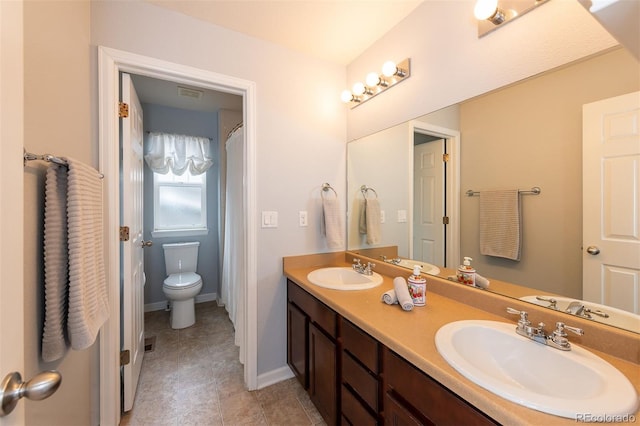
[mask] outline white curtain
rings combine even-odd
[[[235,329],[235,344],[240,347],[240,360],[243,364],[245,358],[243,341],[244,337],[244,314],[245,296],[244,291],[246,278],[245,274],[244,233],[243,171],[244,143],[244,130],[240,128],[231,135],[226,143],[227,159],[226,196],[224,242],[221,294],[221,299],[224,304]]]
[[[192,175],[198,175],[207,171],[213,163],[210,153],[210,142],[208,138],[183,135],[151,132],[149,136],[148,141],[145,147],[147,152],[145,156],[145,160],[152,171],[162,174],[172,171],[176,175],[180,176],[188,169]]]

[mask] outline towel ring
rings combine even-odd
[[[329,191],[330,189],[335,195],[337,199],[337,196],[338,198],[337,193],[334,188],[333,189],[329,183],[323,183],[322,185],[322,189],[321,196],[324,200],[324,193]]]
[[[368,191],[372,191],[375,195],[376,200],[378,197],[378,195],[376,191],[372,188],[365,185],[362,185],[360,188],[361,193],[362,193],[364,198],[365,198],[366,200]]]

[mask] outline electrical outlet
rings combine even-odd
[[[299,225],[300,227],[304,227],[308,226],[308,215],[307,211],[299,211]]]
[[[386,219],[385,211],[383,210],[381,210],[380,213],[380,223],[385,223]]]

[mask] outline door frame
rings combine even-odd
[[[239,95],[243,97],[243,119],[245,131],[245,147],[244,170],[245,183],[244,200],[245,204],[244,221],[245,228],[246,292],[244,345],[245,349],[244,380],[250,391],[257,388],[257,248],[256,179],[256,86],[254,82],[102,46],[98,46],[98,119],[99,167],[104,176],[106,262],[110,316],[100,333],[100,424],[119,424],[121,407],[119,354],[120,348],[120,288],[119,193],[119,125],[118,112],[119,90],[119,73],[124,72],[146,76]]]
[[[445,173],[445,207],[449,218],[448,231],[445,238],[446,250],[446,258],[449,264],[445,266],[451,268],[460,258],[460,182],[460,132],[450,129],[417,120],[411,120],[409,127],[410,134],[408,138],[410,146],[409,170],[412,170],[410,181],[409,226],[410,237],[409,244],[411,257],[413,253],[413,230],[414,186],[413,179],[414,157],[414,133],[420,133],[444,139],[446,151],[449,155]]]

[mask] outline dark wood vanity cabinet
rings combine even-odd
[[[383,424],[397,425],[496,425],[494,421],[392,351],[355,325],[343,318],[292,281],[287,280],[287,362],[328,425],[338,424],[359,426]]]
[[[371,425],[382,424],[382,419],[379,415],[380,411],[380,402],[381,388],[380,384],[381,346],[377,341],[352,323],[342,318],[341,323],[341,340],[342,344],[341,359],[342,363],[341,378],[342,387],[341,392],[341,423],[348,425]]]
[[[385,424],[398,425],[494,425],[499,424],[487,416],[392,351],[385,347],[383,351],[384,379],[384,412]]]
[[[300,382],[307,391],[312,401],[328,425],[338,424],[338,395],[339,391],[338,372],[338,315],[332,310],[288,279],[287,284],[287,331],[288,335],[287,362]]]

